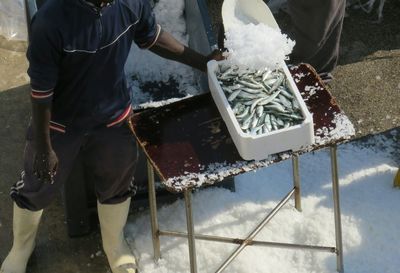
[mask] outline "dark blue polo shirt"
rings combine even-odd
[[[32,98],[38,102],[52,102],[52,115],[51,128],[60,131],[71,129],[80,130],[90,129],[99,126],[111,126],[123,120],[130,113],[131,98],[126,86],[124,67],[133,40],[141,49],[151,47],[157,39],[161,29],[156,23],[155,17],[147,0],[116,0],[111,4],[100,9],[83,0],[48,0],[39,10],[32,21],[32,35],[27,54],[29,65],[28,73],[31,79]]]

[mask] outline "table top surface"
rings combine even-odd
[[[199,187],[220,181],[227,177],[258,169],[292,157],[293,152],[285,152],[269,156],[267,159],[259,161],[247,161],[242,159],[238,153],[226,127],[210,94],[210,93],[186,99],[161,107],[144,111],[133,115],[130,121],[132,130],[139,144],[157,173],[168,190],[172,192],[180,192],[188,188]],[[313,116],[314,125],[315,143],[311,146],[295,153],[300,154],[349,140],[355,135],[354,127],[323,84],[312,67],[303,63],[302,65],[291,67],[290,71],[303,99]]]

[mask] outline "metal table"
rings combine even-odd
[[[244,248],[251,245],[257,246],[313,250],[331,252],[337,256],[337,272],[344,272],[343,265],[343,256],[337,158],[337,145],[348,140],[354,136],[354,127],[338,106],[335,100],[326,89],[312,67],[304,64],[290,68],[291,72],[302,96],[314,118],[315,143],[303,150],[294,152],[289,151],[273,155],[262,161],[246,161],[241,159],[231,139],[223,121],[209,93],[174,103],[160,108],[148,110],[134,115],[129,119],[132,130],[138,142],[148,159],[148,183],[154,257],[156,261],[161,258],[160,243],[160,236],[184,237],[188,239],[191,273],[197,273],[195,240],[203,240],[230,243],[239,245],[235,251],[221,265],[215,272],[222,272],[230,263]],[[293,163],[293,188],[246,238],[231,238],[199,234],[195,233],[192,212],[191,194],[194,189],[219,182],[225,178],[261,168],[291,158]],[[336,246],[320,246],[258,241],[254,240],[255,237],[287,202],[294,196],[296,209],[301,212],[301,192],[299,170],[299,156],[304,153],[320,149],[326,147],[330,147]],[[157,173],[166,189],[172,193],[184,193],[187,225],[187,233],[174,231],[161,230],[157,218],[156,194],[154,173]]]

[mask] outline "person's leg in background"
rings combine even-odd
[[[133,185],[133,176],[137,162],[138,152],[135,140],[131,132],[126,123],[115,127],[98,129],[89,135],[87,144],[83,147],[84,165],[86,172],[86,177],[93,180],[98,201],[98,213],[104,250],[113,273],[125,273],[136,272],[137,266],[136,258],[131,251],[124,237],[124,229],[128,216],[131,198],[135,193],[135,188]]]
[[[320,75],[326,75],[332,71],[336,66],[339,55],[339,48],[340,38],[345,14],[346,0],[288,0],[288,11],[292,22],[293,32],[290,36],[297,42],[291,56],[291,63],[297,63],[302,62],[311,64]]]
[[[27,141],[24,153],[24,170],[21,175],[21,180],[16,183],[11,189],[10,195],[14,201],[13,218],[13,244],[9,253],[3,263],[0,270],[1,273],[25,273],[28,261],[34,249],[36,236],[43,210],[55,199],[71,169],[73,160],[78,154],[81,139],[77,136],[65,135],[56,131],[51,133],[51,139],[53,148],[57,155],[59,160],[57,174],[55,175],[54,184],[44,183],[37,179],[33,172],[33,164],[35,152],[34,149],[32,132],[28,128]]]

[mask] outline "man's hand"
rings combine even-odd
[[[188,65],[197,69],[201,71],[206,72],[207,68],[207,62],[212,59],[217,60],[224,60],[223,52],[217,49],[207,56],[199,53],[194,50],[189,48],[182,44],[178,41],[170,34],[162,30],[157,41],[149,50],[158,55],[162,57],[182,63]]]
[[[224,53],[222,49],[215,49],[214,51],[207,56],[208,61],[212,60],[221,61],[226,59],[226,57],[222,54]]]
[[[34,174],[38,179],[44,183],[48,183],[53,184],[54,182],[54,177],[56,173],[58,166],[58,159],[54,151],[55,150],[50,149],[49,151],[39,151],[35,154],[34,158],[33,169]]]

